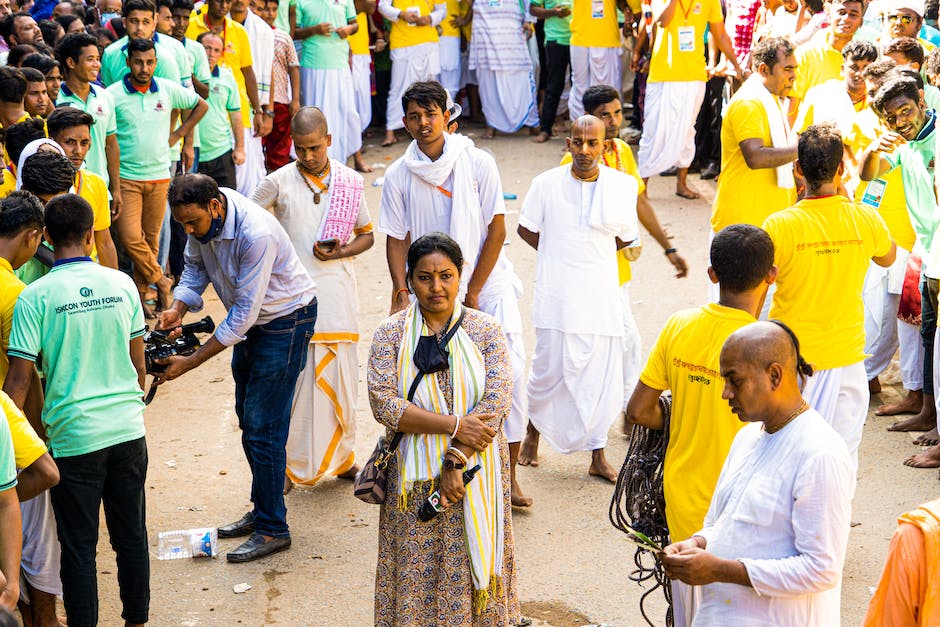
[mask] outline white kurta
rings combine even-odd
[[[378,230],[396,239],[405,240],[410,236],[412,241],[423,235],[433,232],[449,233],[453,200],[438,189],[412,174],[401,157],[386,170],[380,206]],[[525,365],[525,352],[522,334],[522,320],[517,300],[522,296],[522,284],[504,250],[501,250],[499,257],[479,297],[479,309],[496,318],[506,334],[512,358],[514,386],[512,408],[504,426],[508,442],[520,441],[524,435],[526,415],[526,397],[524,389]],[[493,156],[472,146],[468,152],[472,166],[472,176],[477,196],[474,206],[478,206],[481,212],[481,242],[486,238],[488,226],[496,215],[504,215],[505,208],[498,168]],[[470,264],[464,271],[472,273],[480,251],[463,252]],[[453,173],[441,187],[453,191]]]
[[[804,627],[840,625],[840,585],[850,525],[851,499],[855,478],[843,439],[811,408],[775,434],[768,434],[759,423],[747,425],[736,436],[718,481],[701,534],[707,541],[707,550],[719,557],[741,561],[745,566],[754,589],[734,584],[715,583],[701,587],[702,599],[692,625],[707,626],[762,626],[797,625]]]
[[[536,328],[536,348],[528,388],[530,420],[550,444],[563,453],[604,448],[608,432],[623,406],[624,322],[616,258],[616,237],[628,243],[638,236],[636,205],[638,186],[635,179],[616,170],[602,166],[596,182],[586,183],[573,178],[570,163],[536,176],[525,199],[519,225],[539,235],[533,324]]]
[[[252,196],[253,201],[273,212],[288,234],[299,257],[310,275],[317,283],[318,312],[315,333],[309,345],[307,364],[298,379],[287,445],[287,474],[296,483],[312,485],[324,475],[344,473],[353,466],[358,392],[358,299],[356,278],[352,257],[323,262],[313,255],[313,245],[330,201],[330,192],[321,194],[321,203],[317,203],[294,162],[268,175]],[[368,228],[371,221],[363,194],[355,229]],[[346,167],[333,159],[330,174],[322,181],[330,186],[335,170]]]

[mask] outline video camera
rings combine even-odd
[[[181,325],[182,334],[174,339],[167,338],[172,330],[150,330],[144,335],[146,372],[152,375],[163,373],[167,366],[156,362],[177,355],[187,356],[193,354],[202,344],[195,335],[212,333],[215,329],[215,323],[209,315],[197,322]]]

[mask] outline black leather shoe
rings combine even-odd
[[[245,536],[251,534],[255,528],[253,516],[253,512],[247,512],[242,518],[235,522],[218,528],[218,538],[233,538]]]
[[[710,162],[704,170],[703,169],[700,176],[701,180],[708,180],[715,179],[719,175],[720,171],[719,165],[715,162]]]
[[[227,553],[226,557],[229,562],[247,562],[262,558],[288,549],[291,545],[291,537],[277,538],[272,538],[266,542],[262,534],[254,532],[248,540],[231,552]]]

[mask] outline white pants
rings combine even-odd
[[[602,449],[606,446],[608,431],[623,407],[623,338],[611,336],[568,334],[553,329],[536,329],[536,345],[528,387],[530,420],[544,438],[561,453]]]
[[[27,587],[21,582],[25,580],[31,586],[39,591],[58,596],[62,596],[62,586],[60,578],[60,561],[61,549],[58,539],[55,519],[49,489],[31,499],[21,503],[22,527],[23,540],[21,562],[21,576],[20,599],[28,602]]]
[[[701,600],[701,586],[691,586],[678,580],[671,580],[672,592],[672,604],[675,627],[690,627]],[[684,538],[670,538],[674,542],[684,540]]]
[[[254,136],[253,129],[249,127],[244,129],[245,161],[242,165],[236,165],[236,180],[239,193],[249,197],[264,179],[267,173],[265,163],[261,136]]]
[[[351,55],[352,61],[351,70],[354,87],[356,107],[360,120],[360,128],[362,133],[369,127],[372,118],[371,83],[371,55],[367,54]]]
[[[624,382],[624,403],[628,402],[636,386],[644,364],[642,357],[642,340],[632,310],[629,288],[629,282],[621,286],[621,295],[623,306],[624,338],[623,368]]]
[[[803,391],[803,396],[823,417],[845,440],[853,465],[853,471],[857,473],[858,465],[858,451],[862,437],[863,427],[867,414],[870,397],[864,363],[861,361],[844,367],[817,371],[808,380]]]
[[[439,78],[441,71],[439,43],[435,42],[429,42],[392,50],[390,54],[392,62],[391,73],[391,82],[387,100],[386,130],[397,130],[405,127],[402,120],[404,114],[401,99],[406,90],[415,82],[434,80]]]
[[[585,114],[582,104],[582,98],[587,89],[595,85],[609,85],[621,93],[622,69],[621,47],[588,47],[571,45],[570,50],[571,78],[571,86],[568,103],[570,119],[574,120]]]
[[[441,36],[438,43],[440,58],[440,82],[455,101],[457,94],[463,85],[462,76],[463,72],[461,60],[460,37],[448,36]]]
[[[501,132],[509,134],[515,133],[524,126],[535,127],[540,123],[536,103],[536,92],[534,76],[531,70],[497,71],[486,69],[477,69],[476,74],[481,104],[487,125]]]
[[[351,155],[360,150],[362,143],[361,125],[356,107],[351,71],[347,65],[337,69],[321,69],[304,67],[300,68],[301,77],[302,99],[304,105],[317,107],[324,113],[332,139],[332,143],[328,150],[329,157],[345,163]]]
[[[704,98],[706,82],[702,81],[680,82],[648,82],[646,89],[643,129],[638,155],[639,174],[644,178],[656,175],[672,167],[687,168],[695,157],[695,122]],[[572,97],[569,103],[569,109],[576,99],[572,89]],[[572,64],[575,59],[572,52]]]

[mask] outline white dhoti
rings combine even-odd
[[[291,416],[291,423],[286,447],[287,461],[287,475],[296,484],[312,485],[325,475],[339,475],[349,470],[355,463],[355,442],[357,399],[358,359],[356,342],[351,339],[339,341],[317,341],[315,335],[309,344],[307,364],[298,379]]]
[[[28,591],[24,581],[38,591],[62,597],[62,586],[60,576],[60,561],[61,549],[57,535],[56,523],[51,502],[50,492],[46,490],[32,499],[21,503],[22,529],[23,542],[22,546],[20,588],[20,599],[28,603]]]
[[[456,102],[457,94],[463,85],[463,78],[462,57],[460,47],[460,37],[448,36],[441,36],[438,41],[440,64],[440,82]]]
[[[621,286],[621,297],[623,305],[624,337],[623,369],[624,381],[624,404],[629,400],[637,384],[644,365],[642,357],[642,340],[632,310],[629,288],[629,282]]]
[[[672,167],[687,168],[695,156],[695,124],[704,96],[706,83],[702,80],[681,82],[647,82],[644,113],[643,130],[638,153],[638,166],[641,177],[646,178],[656,175]],[[569,104],[570,109],[576,100],[573,94]],[[572,54],[572,66],[575,59]]]
[[[264,157],[262,138],[254,135],[252,127],[244,128],[245,162],[240,165],[236,165],[236,173],[237,191],[248,197],[261,182],[267,174]]]
[[[540,123],[536,103],[536,85],[532,70],[496,70],[477,68],[476,75],[482,109],[488,126],[507,134],[515,133],[524,126],[535,127]]]
[[[608,431],[623,407],[623,338],[611,336],[569,334],[549,329],[536,329],[536,345],[528,388],[530,419],[541,435],[554,447],[562,453],[601,449],[606,446]]]
[[[333,142],[328,150],[328,156],[345,164],[349,157],[360,149],[362,144],[360,119],[357,112],[351,70],[346,66],[338,69],[321,69],[304,67],[300,67],[302,94],[304,105],[319,107],[326,117]]]
[[[672,596],[672,604],[674,623],[674,627],[691,627],[695,613],[701,601],[701,586],[692,586],[684,583],[678,580],[671,580]],[[683,539],[671,539],[674,541],[680,541]]]
[[[371,93],[372,89],[371,74],[371,54],[353,54],[351,58],[351,71],[354,88],[356,110],[360,119],[360,133],[365,132],[371,123],[372,115],[372,108]]]
[[[897,319],[897,331],[899,343],[899,362],[903,388],[912,391],[919,391],[923,389],[924,349],[919,326]]]
[[[864,363],[861,361],[844,367],[817,371],[808,379],[803,392],[803,396],[812,408],[816,409],[837,433],[845,440],[853,466],[853,470],[857,473],[858,463],[858,451],[862,437],[863,427],[867,414],[870,397]]]
[[[440,51],[438,42],[429,42],[416,45],[399,48],[390,51],[392,63],[391,74],[391,81],[387,101],[386,130],[396,130],[404,128],[403,120],[404,114],[401,99],[406,90],[415,82],[437,80],[441,72]]]
[[[622,84],[622,63],[621,48],[607,47],[596,47],[570,46],[571,82],[568,104],[570,119],[574,120],[585,114],[582,104],[582,97],[588,88],[595,85],[608,85],[613,87],[620,93]]]

